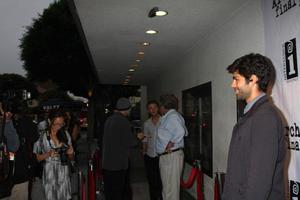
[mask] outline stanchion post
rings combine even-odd
[[[201,170],[201,161],[199,160],[194,160],[193,165],[193,166],[199,170],[200,172]]]
[[[82,189],[81,191],[82,185],[82,173],[80,170],[78,173],[78,184],[79,182],[78,186],[79,200],[82,200]]]
[[[89,200],[95,200],[96,191],[94,190],[96,189],[95,186],[95,177],[94,170],[93,161],[91,158],[89,161],[88,181],[89,193]]]

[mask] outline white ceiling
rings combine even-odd
[[[198,43],[216,28],[231,19],[235,11],[243,6],[248,0],[73,0],[82,26],[89,50],[97,71],[99,79],[102,84],[122,84],[129,73],[128,70],[132,64],[136,64],[137,52],[143,49],[140,43],[146,41],[152,44],[144,49],[145,54],[137,69],[132,75],[129,85],[133,84],[137,85],[148,84],[163,71],[171,67],[176,63],[180,61],[193,46]],[[149,18],[148,15],[149,11],[156,6],[168,12],[168,16]],[[148,35],[144,33],[148,29],[154,29],[160,32],[155,35]]]

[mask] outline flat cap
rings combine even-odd
[[[130,109],[131,107],[130,101],[126,98],[124,97],[120,97],[122,98],[119,98],[116,105],[116,109],[120,111],[122,111]]]

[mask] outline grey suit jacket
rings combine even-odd
[[[284,140],[284,129],[282,120],[276,108],[271,104],[266,95],[258,100],[246,114],[240,119],[238,121],[233,130],[228,157],[227,176],[226,174],[223,196],[222,200],[283,200],[285,195],[284,188],[284,161],[286,148]]]
[[[12,121],[10,120],[6,122],[4,129],[4,137],[6,138],[7,150],[10,152],[16,152],[18,150],[20,143],[19,138],[17,134],[16,129],[15,129]],[[0,124],[0,131],[2,132],[2,126],[1,121]],[[0,137],[2,137],[2,133],[1,133],[0,132]]]

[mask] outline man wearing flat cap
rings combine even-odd
[[[126,195],[128,192],[128,180],[129,156],[130,148],[137,144],[137,140],[133,136],[130,123],[127,117],[128,117],[130,113],[131,105],[127,98],[123,97],[117,100],[115,112],[109,117],[107,119],[104,126],[103,145],[103,153],[102,160],[104,180],[104,184],[105,200],[121,200],[126,199]]]

